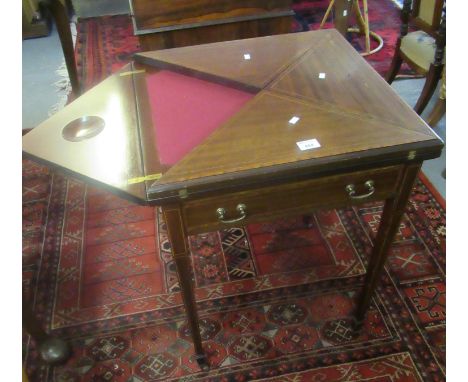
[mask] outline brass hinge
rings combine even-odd
[[[409,152],[408,155],[407,159],[410,160],[411,160],[415,159],[416,155],[416,151],[413,150]]]
[[[139,69],[141,70],[137,70],[127,71],[119,73],[119,76],[125,76],[132,75],[140,73],[145,73],[145,70],[143,69]]]
[[[179,197],[182,199],[184,199],[188,197],[188,193],[187,189],[183,189],[179,191]]]
[[[141,183],[145,181],[156,180],[160,179],[162,177],[162,173],[155,173],[157,174],[152,174],[145,176],[133,178],[127,180],[127,184],[134,184]]]

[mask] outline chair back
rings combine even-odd
[[[417,28],[422,30],[432,36],[435,37],[440,25],[441,21],[442,13],[445,2],[445,0],[413,0],[412,4],[411,17],[411,21]]]

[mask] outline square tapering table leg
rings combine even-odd
[[[181,206],[175,205],[173,206],[164,206],[162,209],[167,227],[168,235],[172,250],[173,257],[175,262],[183,301],[185,308],[195,350],[196,359],[201,368],[204,370],[208,369],[207,359],[202,346],[199,323],[194,291],[194,282],[192,279],[192,269],[190,252],[187,240],[187,234],[182,216]]]
[[[362,326],[367,311],[370,305],[372,296],[381,277],[390,247],[393,241],[400,223],[414,183],[421,166],[421,163],[406,166],[401,177],[395,197],[386,200],[379,227],[374,243],[374,246],[369,263],[366,275],[363,292],[357,307],[356,315],[357,327]]]
[[[415,180],[420,169],[421,163],[407,165],[403,170],[395,194],[385,201],[385,205],[369,263],[362,295],[359,300],[355,316],[357,327],[361,327],[370,304],[372,296],[381,277],[388,254],[389,249],[399,226]],[[179,280],[182,296],[195,349],[197,361],[204,371],[208,368],[207,360],[202,345],[197,311],[192,278],[192,264],[187,239],[187,231],[180,205],[170,205],[162,208],[167,227],[169,239],[171,244]]]

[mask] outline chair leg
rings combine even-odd
[[[423,89],[419,98],[414,108],[417,114],[421,114],[427,105],[431,98],[436,88],[442,72],[443,66],[437,66],[431,65],[428,73],[426,79]]]
[[[396,47],[395,53],[392,60],[391,65],[389,69],[386,74],[386,78],[387,83],[391,84],[395,78],[399,71],[403,61],[399,54],[399,46]]]
[[[319,27],[319,29],[322,29],[330,14],[334,4],[335,0],[331,0],[323,18]]]
[[[58,0],[52,0],[48,1],[41,1],[41,4],[44,4],[50,12],[55,21],[64,56],[73,94],[76,98],[81,94],[81,90],[78,78],[78,73],[75,59],[73,41],[70,29],[68,13],[69,9],[65,7],[64,3]]]
[[[426,121],[431,127],[435,127],[440,120],[442,118],[446,111],[446,100],[444,99],[439,98],[436,103],[430,114],[427,118]]]

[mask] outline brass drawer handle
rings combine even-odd
[[[353,199],[364,199],[374,194],[375,190],[374,183],[372,180],[367,180],[364,184],[368,191],[367,193],[359,195],[356,195],[355,185],[354,184],[350,184],[345,187],[347,188],[345,188],[348,193],[349,197]]]
[[[247,217],[246,206],[245,204],[238,204],[236,208],[240,215],[239,217],[231,219],[225,219],[226,211],[224,208],[218,208],[216,211],[219,221],[229,224],[229,223],[233,223],[241,221]]]

